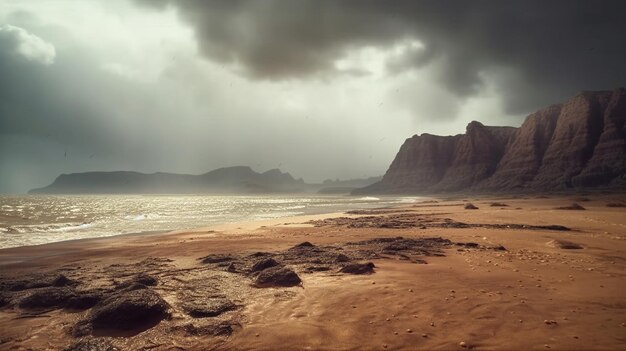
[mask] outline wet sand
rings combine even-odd
[[[442,199],[390,209],[298,217],[268,221],[232,224],[172,233],[93,239],[0,250],[0,273],[4,306],[0,308],[0,350],[60,350],[68,348],[106,350],[303,349],[579,349],[626,349],[626,207],[607,207],[607,203],[622,203],[624,196],[585,196],[562,196],[556,197]],[[163,298],[167,311],[154,323],[120,331],[115,325],[81,332],[76,326],[91,318],[104,302],[128,293],[123,286],[141,272],[157,279],[156,285],[140,286]],[[70,308],[63,303],[46,307],[30,306],[23,301],[40,289],[65,289],[73,294],[92,293],[98,297],[95,307]],[[259,272],[250,271],[257,260],[269,258],[297,273],[302,283],[296,286],[258,287]],[[62,275],[70,281],[62,287],[23,288],[8,284],[17,280],[45,282],[41,275]],[[373,262],[375,273],[358,275],[339,272],[347,264]],[[190,306],[213,306],[222,300],[233,303],[209,316],[193,316]],[[585,210],[565,209],[574,203],[580,204]],[[464,209],[468,200],[479,209]],[[306,241],[313,245],[292,248]]]

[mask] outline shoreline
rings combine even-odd
[[[145,347],[157,350],[239,349],[461,349],[460,343],[479,349],[612,349],[625,347],[626,306],[623,302],[626,285],[626,208],[606,207],[608,202],[623,201],[623,195],[593,195],[579,202],[586,210],[559,210],[575,201],[572,196],[543,198],[507,199],[485,196],[446,200],[439,199],[385,208],[292,217],[234,223],[149,235],[116,236],[0,250],[1,278],[26,279],[45,272],[66,275],[76,292],[94,291],[120,298],[114,287],[140,273],[152,275],[159,283],[146,287],[167,302],[168,316],[152,327],[122,338],[104,331],[77,337],[71,333],[81,321],[92,315],[95,307],[70,313],[59,307],[43,310],[17,306],[32,290],[0,292],[11,301],[0,309],[0,324],[6,336],[0,338],[0,348],[62,349],[83,341],[107,343],[125,351]],[[293,287],[258,287],[258,276],[249,270],[259,252],[285,265],[299,276],[303,283]],[[213,295],[233,302],[235,307],[213,317],[192,317],[186,308],[190,301],[203,304],[214,300]],[[339,269],[349,263],[374,263],[374,274],[358,275],[340,273]],[[9,262],[7,253],[31,258],[18,262]],[[342,252],[348,262],[326,260]],[[472,202],[478,210],[464,210],[465,203]],[[312,249],[295,249],[303,242],[310,243]],[[567,249],[569,244],[577,244],[581,249]],[[564,226],[571,230],[556,229],[550,226]],[[55,323],[66,327],[52,328]]]
[[[6,247],[0,249],[0,253],[4,250],[26,247],[30,247],[81,240],[104,239],[114,237],[122,238],[128,236],[144,235],[165,234],[172,232],[194,231],[199,228],[218,227],[225,225],[240,223],[257,222],[279,220],[282,218],[295,218],[305,216],[331,214],[341,211],[336,208],[328,209],[313,206],[298,214],[290,214],[273,218],[261,219],[250,218],[246,219],[232,219],[224,218],[220,221],[204,225],[199,225],[187,228],[155,229],[122,233],[117,233],[73,239],[68,239],[36,244]],[[370,203],[366,204],[355,203],[353,207],[348,208],[346,204],[342,204],[332,205],[335,207],[345,208],[343,211],[358,209],[378,208],[377,204]],[[396,204],[390,206],[401,206],[406,203],[400,200],[401,196],[381,196],[377,200],[385,200],[380,206],[389,206],[388,201],[397,200]],[[360,196],[316,195],[315,197],[332,199],[343,198],[353,198],[357,200],[366,198]],[[77,196],[93,196],[89,194],[80,194],[74,195],[70,194],[68,195],[48,195],[52,196],[72,197]],[[49,233],[38,232],[26,234],[29,235],[46,235]],[[143,196],[164,196],[160,194],[140,195]],[[94,194],[96,195],[109,196],[104,194]],[[38,194],[29,196],[42,196]],[[419,197],[425,199],[429,199],[426,197]],[[180,195],[170,195],[173,196],[182,196]],[[122,193],[118,196],[124,196]],[[132,194],[130,196],[137,196]],[[240,196],[245,197],[245,195]]]

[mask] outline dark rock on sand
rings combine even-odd
[[[194,318],[213,317],[217,316],[225,312],[233,310],[237,307],[232,301],[226,298],[208,298],[210,299],[197,300],[185,302],[183,305],[183,309],[185,310],[187,314]]]
[[[217,322],[199,326],[192,324],[185,324],[182,328],[188,335],[197,336],[230,336],[233,332],[233,328],[231,324],[225,321],[217,321]]]
[[[294,248],[309,247],[314,247],[316,246],[311,243],[307,241],[294,246]]]
[[[550,247],[551,246],[562,249],[583,249],[583,247],[579,244],[568,241],[555,239],[547,243]]]
[[[370,274],[374,273],[374,271],[375,265],[371,262],[367,262],[369,263],[355,263],[349,264],[341,268],[340,271],[341,273],[356,274],[358,275],[363,274]]]
[[[133,278],[132,281],[138,283],[148,286],[153,286],[157,285],[158,280],[154,277],[150,275],[144,273],[140,273]]]
[[[300,278],[292,269],[282,266],[274,266],[276,267],[271,267],[260,272],[256,279],[256,287],[267,287],[278,286],[287,287],[299,285],[302,282]]]
[[[237,266],[235,264],[231,262],[226,269],[226,271],[233,273],[239,272],[238,271]]]
[[[343,254],[340,253],[339,255],[338,253],[335,259],[335,262],[341,263],[342,262],[349,262],[351,259],[347,255]]]
[[[574,203],[569,206],[558,207],[555,209],[564,210],[586,210],[584,207],[576,203]]]
[[[93,330],[146,330],[156,325],[163,319],[168,317],[168,305],[157,293],[150,289],[139,289],[141,290],[122,291],[106,298],[93,308],[84,323]]]
[[[149,286],[153,286],[157,285],[158,280],[154,277],[144,273],[140,273],[128,280],[121,283],[117,284],[116,289],[131,290],[145,289]]]
[[[67,287],[46,287],[44,288],[40,288],[26,296],[19,301],[18,306],[23,309],[61,308],[82,309],[86,309],[95,305],[101,298],[101,296],[95,293],[83,292],[77,292],[71,288]]]
[[[112,345],[111,341],[105,338],[82,338],[68,347],[63,350],[66,351],[120,351],[120,349]]]
[[[547,225],[543,226],[533,226],[533,228],[542,229],[552,230],[557,231],[571,231],[571,229],[567,227],[560,225]]]
[[[149,288],[145,285],[140,283],[134,282],[124,282],[116,286],[116,290],[125,291],[139,290],[143,289],[147,289]]]
[[[259,272],[272,267],[278,266],[279,264],[277,261],[272,258],[267,258],[256,262],[251,268],[250,271],[254,273],[255,272]]]
[[[251,254],[247,257],[254,258],[265,257],[272,256],[272,254],[267,252],[256,252]]]
[[[461,242],[459,242],[455,245],[462,246],[470,248],[476,248],[480,246],[478,243],[470,242],[465,243]]]
[[[491,207],[508,207],[508,205],[504,203],[496,202],[490,204]]]
[[[478,207],[477,207],[471,203],[466,203],[468,204],[465,204],[464,208],[467,209],[478,209]]]
[[[76,284],[74,282],[62,274],[41,274],[39,275],[35,275],[25,278],[27,279],[21,278],[16,279],[12,278],[7,278],[0,280],[0,291],[19,291],[47,287],[62,287]]]
[[[626,207],[626,203],[613,202],[605,204],[607,207],[620,208]]]
[[[70,309],[82,310],[91,308],[103,299],[103,295],[98,292],[81,292],[70,298],[67,302],[65,308]]]
[[[331,270],[331,268],[327,266],[310,266],[306,268],[305,267],[305,271],[310,273],[311,272],[322,272]]]
[[[198,258],[200,259],[202,263],[209,264],[227,262],[234,260],[234,258],[228,255],[212,254],[204,257]]]

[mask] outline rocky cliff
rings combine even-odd
[[[563,190],[571,188],[626,186],[626,90],[622,88],[614,91],[583,92],[563,104],[554,105],[530,114],[520,128],[485,126],[478,122],[472,122],[467,126],[466,133],[454,136],[416,135],[406,140],[381,181],[363,189],[359,189],[356,193],[428,193],[452,191],[526,191]]]

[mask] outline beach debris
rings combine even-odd
[[[474,210],[479,208],[477,207],[471,203],[466,203],[464,207],[464,209],[469,210]]]
[[[236,309],[237,307],[232,301],[226,298],[207,298],[207,299],[188,301],[183,304],[183,308],[187,314],[194,318],[213,317],[217,316],[223,313]]]
[[[259,273],[254,284],[258,287],[289,287],[293,286],[300,285],[302,282],[299,276],[291,269],[287,267],[283,266],[276,266],[265,269]]]
[[[366,263],[354,263],[346,265],[339,270],[341,273],[345,273],[358,275],[365,274],[370,274],[374,273],[374,270],[375,266],[372,262],[368,262]]]

